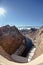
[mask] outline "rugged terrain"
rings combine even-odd
[[[6,26],[0,27],[0,55],[2,55],[4,57],[9,60],[8,60],[13,61],[13,60],[10,55],[12,55],[15,52],[15,54],[21,54],[21,53],[25,49],[26,46],[25,46],[25,37],[28,37],[32,41],[32,44],[34,44],[35,47],[36,47],[36,49],[34,55],[33,54],[32,61],[34,59],[41,55],[41,54],[43,54],[43,26],[38,29],[35,28],[32,28],[28,30],[27,28],[26,30],[19,30],[15,26],[9,26],[9,25],[6,25]],[[22,48],[21,50],[20,48]],[[18,52],[18,50],[20,51]],[[17,52],[15,52],[16,50]],[[20,47],[21,46],[21,47]],[[22,46],[23,46],[23,47]],[[19,49],[18,48],[19,48]],[[18,49],[18,50],[17,49]]]
[[[31,39],[36,48],[35,54],[34,55],[32,59],[34,59],[42,54],[43,54],[43,25],[42,27],[38,28],[40,29],[32,28],[29,30],[21,30],[20,32],[25,36]]]
[[[7,53],[11,55],[11,53],[12,55],[21,44],[25,45],[25,41],[24,37],[18,30],[15,26],[11,26],[7,25],[6,26],[0,27],[0,46],[2,46],[2,47]]]

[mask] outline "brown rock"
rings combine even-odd
[[[42,54],[43,54],[43,28],[42,26],[39,30],[39,32],[38,32],[36,37],[37,45],[35,53],[33,57],[33,59],[34,59]]]
[[[0,36],[0,44],[7,53],[12,54],[16,51],[17,47],[18,49],[21,44],[25,45],[25,38],[18,30],[15,26],[9,27],[11,26],[6,25],[8,26],[4,26],[0,28],[2,31],[2,36]],[[1,33],[1,32],[0,31],[0,33]]]

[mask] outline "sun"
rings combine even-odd
[[[5,16],[6,10],[4,8],[0,8],[0,14],[1,16]]]

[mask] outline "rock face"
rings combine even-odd
[[[33,58],[35,58],[41,55],[42,53],[43,55],[43,28],[42,26],[39,30],[39,32],[37,34],[36,39],[37,43],[37,47],[34,55]]]
[[[12,54],[16,51],[17,47],[18,49],[21,44],[25,45],[25,38],[18,30],[15,26],[11,26],[7,25],[6,26],[0,27],[0,46],[2,46],[5,51],[9,54],[11,55]]]
[[[24,29],[26,30],[20,30],[21,33],[25,36],[31,39],[32,41],[33,42],[36,38],[37,32],[38,34],[38,29],[34,28],[32,28],[28,30]]]
[[[35,46],[35,49],[36,47],[35,53],[32,59],[34,59],[42,54],[43,54],[43,26],[39,28],[38,29],[32,28],[29,30],[27,30],[23,31],[23,33],[26,37],[30,38]]]
[[[3,48],[0,46],[0,55],[1,55],[11,61],[12,59],[9,54],[5,52]]]

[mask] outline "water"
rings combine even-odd
[[[24,51],[21,56],[26,57],[27,55],[34,45],[33,45],[31,40],[29,38],[25,38],[26,45],[25,43],[26,47]]]

